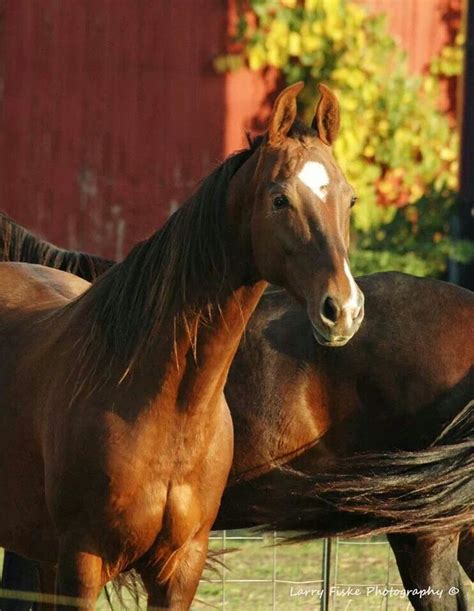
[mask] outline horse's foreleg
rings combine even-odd
[[[464,590],[461,580],[460,568],[457,561],[458,533],[440,536],[432,536],[412,534],[389,534],[388,538],[395,555],[397,563],[404,586],[408,593],[410,601],[415,609],[421,611],[467,611],[467,604]]]
[[[164,563],[154,564],[150,563],[139,569],[141,575],[148,594],[148,611],[162,609],[172,609],[178,611],[186,611],[191,605],[207,558],[208,540],[208,531],[200,533],[186,542],[184,546],[171,554]]]
[[[104,584],[103,575],[103,563],[101,557],[85,550],[87,546],[82,544],[80,538],[69,536],[60,539],[56,586],[56,599],[60,609],[77,609],[78,607],[93,610],[100,591]]]
[[[459,562],[470,579],[474,582],[474,527],[467,529],[461,533],[459,541],[458,556]]]

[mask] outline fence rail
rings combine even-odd
[[[222,531],[211,534],[210,549],[216,552],[225,551],[221,566],[205,571],[192,609],[222,609],[228,611],[240,611],[248,609],[259,611],[289,611],[303,609],[314,611],[406,611],[412,608],[406,597],[391,549],[384,537],[370,537],[362,539],[327,539],[289,545],[280,545],[283,540],[277,533],[261,536],[248,531]],[[145,609],[146,603],[143,597],[138,604],[130,593],[125,592],[120,600],[109,587],[113,611],[129,611]],[[37,593],[22,593],[0,590],[0,600],[12,599],[36,602],[40,600]],[[97,605],[97,611],[110,610],[110,603],[103,594]],[[473,585],[466,576],[465,582],[470,603],[474,598]],[[0,610],[4,611],[4,605],[0,602]]]

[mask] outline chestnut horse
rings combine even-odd
[[[20,263],[0,264],[0,388],[0,487],[4,492],[0,540],[4,547],[43,561],[59,561],[56,592],[92,609],[101,586],[124,570],[134,567],[143,579],[152,607],[189,608],[206,558],[208,533],[215,519],[232,460],[232,421],[222,391],[245,325],[269,281],[283,285],[303,303],[315,334],[324,345],[343,345],[356,333],[363,318],[363,298],[348,269],[347,258],[350,207],[355,197],[331,155],[331,145],[338,131],[339,111],[336,99],[324,85],[311,129],[296,121],[296,97],[303,84],[288,87],[275,102],[266,137],[250,149],[230,158],[203,182],[196,194],[156,234],[134,248],[127,258],[101,277],[90,287],[77,277],[52,269]]]
[[[387,531],[406,589],[425,584],[442,588],[459,586],[459,594],[441,601],[411,598],[418,609],[465,609],[456,560],[456,536],[472,504],[473,445],[472,410],[431,449],[424,449],[444,424],[474,395],[472,365],[474,307],[472,294],[444,283],[387,272],[359,279],[368,304],[365,324],[347,347],[334,351],[321,348],[313,339],[305,310],[292,302],[284,292],[273,289],[266,293],[252,316],[232,366],[225,391],[234,423],[235,453],[231,476],[216,523],[217,528],[249,527],[256,523],[256,507],[268,517],[291,529],[300,528],[303,515],[314,536]],[[112,261],[60,249],[41,240],[5,216],[0,218],[0,257],[72,269],[90,281],[113,265]],[[315,476],[296,514],[278,505],[280,488],[294,500],[302,481],[270,466],[298,455],[292,464]],[[474,532],[466,528],[459,544],[458,557],[469,576],[474,580]],[[4,585],[15,587],[18,570],[35,584],[35,568],[8,554],[13,570],[4,575]],[[327,475],[320,462],[329,453],[336,457],[332,475]],[[377,450],[379,454],[358,462],[352,452],[362,449]],[[443,534],[441,526],[443,512],[452,533]],[[324,493],[333,508],[331,515],[324,514]],[[407,495],[408,506],[400,502],[400,491]],[[415,449],[410,455],[393,448]],[[424,523],[423,533],[415,532]]]
[[[360,279],[368,305],[365,324],[349,345],[334,352],[322,348],[312,340],[307,314],[282,292],[273,290],[264,295],[247,326],[246,337],[238,349],[225,390],[234,423],[235,453],[232,474],[215,527],[230,528],[253,526],[256,522],[256,507],[287,528],[300,528],[303,515],[314,536],[388,531],[406,589],[412,589],[415,584],[460,588],[457,597],[449,596],[442,601],[411,599],[418,609],[465,609],[456,560],[456,535],[472,508],[473,442],[472,410],[433,447],[424,449],[436,432],[474,395],[472,368],[473,295],[445,283],[388,273]],[[60,249],[43,242],[4,216],[0,228],[0,258],[19,258],[73,268],[90,280],[112,266],[112,262]],[[277,460],[286,461],[297,455],[293,464],[315,476],[296,513],[276,504],[282,489],[294,499],[302,481],[270,466]],[[472,530],[466,528],[459,545],[459,558],[468,575],[474,580],[474,539]],[[36,577],[26,562],[8,555],[17,570]],[[332,475],[327,475],[321,462],[328,453],[336,457]],[[379,454],[357,461],[352,452],[362,449],[379,450]],[[5,585],[15,586],[11,572],[3,576]],[[334,509],[329,516],[321,510],[329,501]],[[453,532],[443,533],[442,522],[442,517]],[[393,448],[411,448],[409,455]],[[343,457],[349,455],[349,465]]]

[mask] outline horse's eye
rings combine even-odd
[[[281,195],[281,194],[276,196],[273,200],[272,205],[273,210],[276,211],[281,210],[290,206],[290,204],[289,200],[286,195]]]
[[[356,203],[358,201],[358,197],[356,196],[352,196],[350,205],[351,209]]]

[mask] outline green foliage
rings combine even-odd
[[[438,57],[434,58],[430,66],[430,74],[435,76],[448,78],[459,75],[462,70],[464,55],[464,50],[465,40],[464,35],[458,33],[453,45],[446,45],[441,51]]]
[[[302,110],[309,121],[314,110],[314,99],[317,83],[324,82],[332,88],[340,100],[342,120],[341,133],[335,145],[335,155],[360,197],[353,214],[355,237],[354,265],[357,271],[394,268],[423,275],[443,273],[448,255],[466,259],[468,245],[455,246],[449,239],[449,219],[453,211],[453,194],[457,187],[457,171],[458,134],[437,107],[439,97],[438,76],[460,74],[463,42],[459,37],[453,47],[448,47],[434,60],[428,76],[414,76],[409,73],[405,56],[387,31],[384,15],[369,15],[360,5],[344,0],[249,0],[247,9],[240,14],[236,36],[242,52],[219,58],[217,68],[223,70],[237,68],[246,63],[253,71],[270,66],[280,70],[289,84],[303,79],[306,87],[302,94]]]
[[[474,246],[471,242],[460,240],[455,241],[449,238],[451,217],[456,201],[454,195],[450,197],[430,189],[415,203],[398,209],[392,222],[381,225],[366,232],[357,232],[353,240],[354,246],[352,252],[352,267],[359,274],[371,273],[375,271],[385,271],[393,269],[420,276],[444,274],[446,267],[446,262],[448,257],[461,262],[468,262],[474,254]]]

